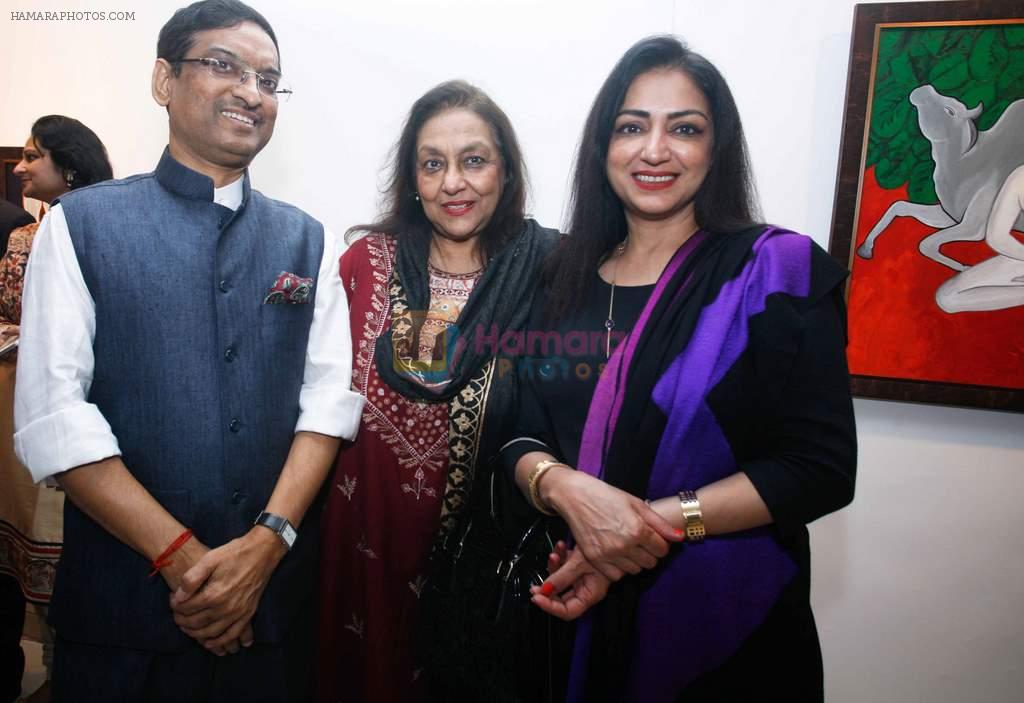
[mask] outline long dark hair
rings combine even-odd
[[[69,189],[75,189],[113,178],[113,172],[104,145],[93,131],[78,120],[60,115],[47,115],[36,120],[31,129],[31,139],[35,145],[48,151],[53,162],[65,178],[70,180]]]
[[[433,117],[447,110],[460,108],[472,111],[488,124],[501,155],[504,176],[501,197],[487,226],[480,236],[485,261],[489,259],[505,244],[520,232],[523,224],[527,186],[525,167],[519,144],[508,117],[483,90],[464,81],[454,80],[439,84],[427,92],[413,104],[398,140],[391,152],[388,181],[383,196],[380,219],[374,223],[354,226],[347,231],[346,238],[350,241],[367,232],[381,232],[398,237],[430,237],[432,226],[416,196],[417,139],[424,124]]]
[[[682,71],[696,83],[709,103],[714,134],[711,167],[695,198],[695,215],[699,228],[718,233],[737,232],[752,226],[760,216],[742,126],[736,105],[726,81],[714,65],[673,36],[654,36],[642,40],[629,49],[616,65],[602,86],[589,113],[578,148],[569,203],[570,219],[566,235],[546,266],[545,279],[549,293],[547,311],[550,318],[558,318],[578,305],[603,257],[627,236],[627,226],[623,205],[606,178],[606,162],[615,119],[634,80],[640,75],[656,69],[674,69]]]

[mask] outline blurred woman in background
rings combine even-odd
[[[6,702],[19,696],[24,660],[20,645],[26,601],[36,604],[44,617],[50,598],[63,535],[63,494],[53,488],[35,485],[13,453],[13,402],[16,350],[0,359],[0,483],[4,488],[0,493],[0,604],[3,662],[2,701]],[[12,172],[22,180],[22,195],[49,204],[68,191],[113,178],[112,169],[103,144],[92,130],[74,118],[50,114],[36,120],[24,148],[23,157]],[[0,266],[0,340],[16,339],[21,319],[21,295],[25,270],[38,224],[32,223],[11,232]],[[44,659],[48,673],[52,652],[52,637],[43,621]],[[48,682],[28,699],[32,703],[49,701]]]

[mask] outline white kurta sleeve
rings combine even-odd
[[[37,481],[73,468],[120,454],[118,444],[107,421],[96,406],[86,401],[93,378],[94,364],[95,306],[82,275],[62,208],[58,203],[44,218],[37,232],[27,264],[23,295],[15,397],[15,452]]]
[[[343,239],[337,238],[325,228],[323,255],[316,285],[315,308],[307,345],[303,384],[299,398],[300,414],[295,431],[309,431],[350,440],[355,439],[365,399],[351,388],[353,356],[347,297],[340,275],[339,259],[346,247]]]

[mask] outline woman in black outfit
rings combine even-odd
[[[541,609],[565,619],[579,618],[569,668],[569,701],[742,701],[773,691],[800,701],[822,699],[821,655],[809,602],[808,522],[847,504],[853,495],[857,446],[845,355],[844,269],[807,237],[758,222],[742,128],[729,88],[714,66],[670,36],[638,42],[618,63],[598,94],[587,121],[577,162],[570,231],[548,267],[546,288],[535,303],[526,341],[525,387],[516,435],[504,448],[501,458],[537,511],[560,515],[571,531],[571,547],[551,560],[556,570],[532,598]]]

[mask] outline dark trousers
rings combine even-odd
[[[181,703],[186,701],[190,703],[306,703],[312,699],[315,643],[311,629],[303,627],[285,644],[255,644],[236,653],[217,657],[196,644],[181,653],[161,653],[108,646],[78,643],[57,635],[51,686],[54,703]]]
[[[17,580],[7,574],[0,574],[0,703],[9,703],[17,700],[21,692],[21,682],[24,671],[25,657],[20,645],[25,616],[26,602]]]

